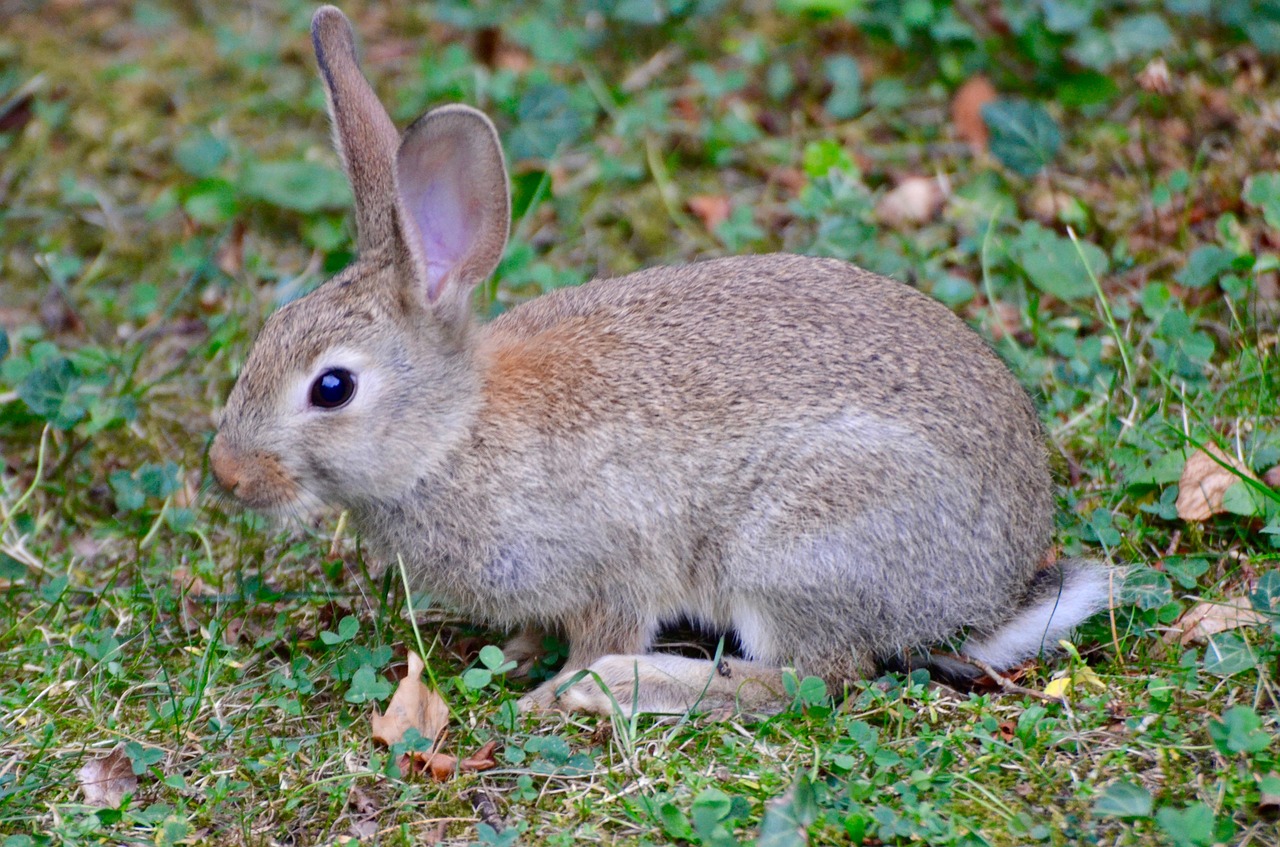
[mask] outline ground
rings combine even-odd
[[[794,706],[771,719],[526,717],[513,710],[527,683],[507,679],[491,633],[403,591],[395,571],[375,578],[340,516],[282,525],[243,512],[210,491],[205,457],[217,410],[267,313],[351,260],[350,197],[333,151],[308,36],[311,4],[0,2],[0,661],[0,844],[160,843],[277,844],[471,844],[1275,844],[1280,797],[1276,738],[1280,522],[1277,337],[1280,236],[1280,20],[1267,4],[1173,0],[999,3],[861,0],[523,0],[514,3],[348,4],[371,80],[401,127],[433,104],[465,101],[493,115],[511,163],[515,203],[512,245],[478,308],[492,314],[555,287],[662,263],[781,249],[844,258],[910,283],[948,304],[990,340],[1037,399],[1061,488],[1058,554],[1101,557],[1130,575],[1117,609],[1080,630],[1070,651],[1019,670],[1016,689],[948,690],[917,674],[869,680],[844,696],[796,679]],[[444,749],[465,757],[493,739],[496,767],[439,781],[400,770],[399,755],[423,742],[375,743],[369,721],[417,644],[451,711]],[[114,796],[95,796],[94,768],[112,770]]]

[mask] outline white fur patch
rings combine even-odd
[[[1110,604],[1111,582],[1107,569],[1100,565],[1078,563],[1066,571],[1066,582],[1061,592],[1023,610],[997,632],[977,640],[968,639],[959,651],[999,669],[1007,668],[1045,652],[1055,652],[1058,648],[1058,641],[1068,637],[1081,622]]]
[[[755,607],[744,601],[736,600],[731,603],[731,625],[737,635],[739,643],[746,657],[753,660],[768,658],[774,656],[774,645],[772,636],[766,624],[767,616]]]

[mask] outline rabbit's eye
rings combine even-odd
[[[312,406],[328,409],[338,408],[349,402],[355,392],[355,377],[351,372],[340,368],[328,369],[316,379],[312,386],[310,398]]]

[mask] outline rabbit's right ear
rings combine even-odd
[[[396,236],[395,213],[395,161],[399,138],[393,123],[361,72],[356,58],[354,34],[350,23],[340,10],[332,6],[323,6],[314,14],[311,31],[314,49],[324,82],[334,130],[335,143],[352,187],[356,206],[357,249],[360,254],[393,242]]]
[[[489,277],[502,257],[510,226],[510,198],[504,158],[496,130],[486,115],[468,106],[452,105],[431,110],[406,130],[395,161],[401,235],[412,259],[416,300],[431,310],[444,325],[457,328],[470,319],[470,295],[475,286]]]

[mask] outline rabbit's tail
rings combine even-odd
[[[1011,667],[1037,655],[1056,651],[1060,640],[1068,637],[1077,626],[1096,613],[1111,606],[1113,593],[1119,589],[1120,575],[1099,561],[1084,559],[1065,559],[1041,569],[1034,577],[1021,604],[1011,619],[993,632],[972,635],[961,646],[959,652],[999,670]]]
[[[1030,658],[1059,651],[1059,641],[1068,637],[1077,626],[1093,615],[1112,606],[1123,580],[1123,572],[1095,560],[1066,558],[1037,572],[1012,617],[1000,627],[990,631],[972,633],[957,650],[958,655],[936,650],[917,650],[881,660],[880,665],[884,670],[903,672],[926,667],[936,679],[951,683],[964,684],[985,676],[984,669],[967,658],[997,671],[1008,669]]]

